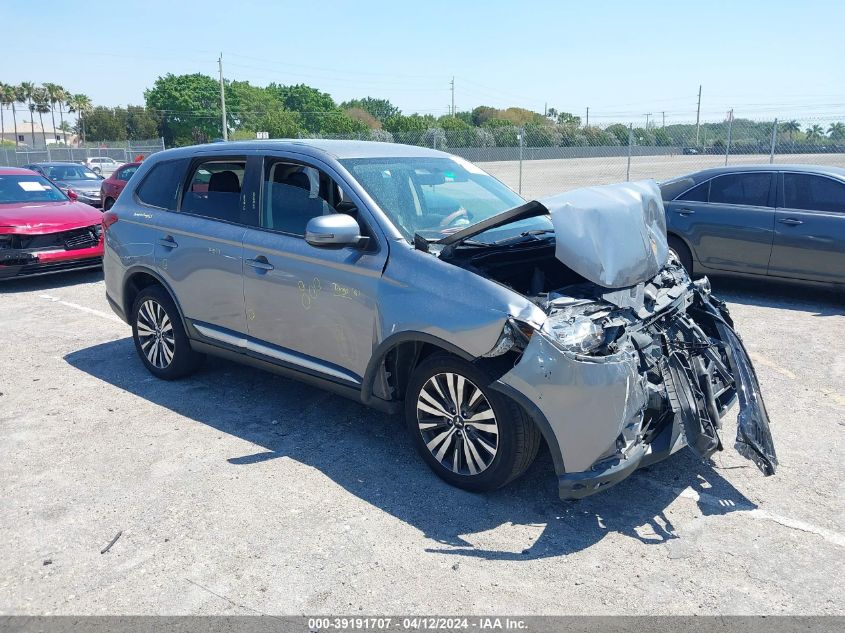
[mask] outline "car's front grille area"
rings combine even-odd
[[[31,251],[54,250],[62,248],[66,250],[76,250],[96,246],[99,241],[97,225],[50,234],[27,236],[13,236],[11,248]]]

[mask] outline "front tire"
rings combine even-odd
[[[166,380],[173,380],[192,374],[199,366],[205,357],[191,349],[178,309],[167,291],[160,286],[154,285],[142,289],[134,301],[131,314],[132,332],[137,353],[148,371],[157,377]]]
[[[105,211],[109,211],[112,207],[115,201],[111,198],[109,197],[104,200],[103,205],[103,210]]]
[[[469,491],[484,492],[498,489],[523,474],[534,460],[539,448],[541,434],[533,422],[515,402],[503,394],[490,388],[493,378],[478,366],[451,355],[437,353],[427,358],[415,369],[408,386],[405,402],[406,424],[417,450],[432,470],[446,482]]]

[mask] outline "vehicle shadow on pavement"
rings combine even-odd
[[[30,277],[14,278],[0,281],[0,294],[13,294],[40,291],[69,287],[87,283],[94,283],[103,280],[103,272],[101,268],[91,269]]]
[[[72,352],[64,358],[72,367],[180,415],[263,447],[257,454],[233,455],[226,461],[233,468],[246,468],[284,456],[314,467],[355,496],[421,531],[435,543],[425,551],[495,560],[527,560],[565,555],[587,548],[614,531],[648,544],[661,544],[680,537],[665,509],[682,494],[697,500],[701,514],[722,514],[756,507],[713,469],[686,450],[633,476],[613,488],[578,502],[560,502],[550,455],[545,447],[535,463],[523,477],[497,492],[477,495],[448,486],[433,474],[415,452],[402,421],[307,385],[220,359],[210,359],[199,373],[182,381],[168,382],[152,379],[138,359],[130,337]],[[488,533],[504,526],[506,534],[518,533],[514,538]]]
[[[711,278],[714,296],[731,303],[770,308],[792,310],[810,313],[817,317],[845,315],[845,291],[820,287],[801,286],[772,281],[759,282],[750,280],[726,278]]]

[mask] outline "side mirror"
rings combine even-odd
[[[340,213],[317,216],[308,221],[306,228],[305,241],[309,244],[316,247],[329,246],[339,246],[362,245],[367,238],[360,236],[360,228],[356,220],[348,215]]]
[[[73,190],[72,189],[68,189],[67,194],[68,198],[72,201],[77,201],[78,199],[78,194]]]

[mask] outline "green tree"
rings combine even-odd
[[[222,135],[219,82],[211,77],[198,73],[187,75],[174,75],[169,73],[163,77],[158,78],[151,89],[146,90],[144,94],[147,108],[160,116],[161,125],[160,135],[165,138],[166,145],[182,145],[198,142],[205,142]]]
[[[129,105],[126,109],[126,137],[130,140],[145,140],[157,138],[160,125],[160,118],[157,113],[153,112],[142,106],[137,106]]]
[[[31,132],[32,143],[35,144],[34,121],[35,106],[33,102],[33,97],[35,90],[35,84],[32,82],[21,82],[19,89],[18,100],[26,104],[30,112]]]
[[[78,117],[77,125],[81,140],[84,143],[86,139],[85,132],[85,116],[92,111],[93,107],[90,98],[84,94],[79,93],[70,95],[67,100],[68,111],[71,113],[77,113]]]
[[[356,109],[360,109],[368,113],[383,123],[390,117],[401,113],[398,107],[395,107],[389,100],[385,99],[373,98],[368,96],[362,99],[353,99],[340,104],[340,108],[345,110]]]
[[[110,141],[125,141],[127,137],[127,111],[122,108],[109,108],[101,106],[96,106],[85,116],[86,132],[86,140],[95,142]]]
[[[841,140],[845,139],[845,123],[839,122],[832,122],[827,130],[829,137],[833,140]]]
[[[629,141],[629,127],[620,123],[616,123],[606,127],[606,132],[613,135],[618,141],[620,145],[627,145]]]
[[[472,124],[476,126],[483,126],[488,120],[499,117],[500,112],[498,109],[487,106],[478,106],[472,110],[471,114],[472,120]]]
[[[340,111],[330,95],[312,87],[302,84],[288,86],[272,83],[265,89],[272,94],[276,95],[286,110],[299,113],[304,127],[308,132],[317,133],[338,123],[337,115]],[[326,122],[325,117],[335,117],[331,122]]]
[[[7,106],[14,103],[14,91],[13,87],[7,84],[0,82],[0,140],[5,141],[5,130],[4,111]],[[17,142],[17,134],[15,131],[15,139]]]
[[[800,132],[800,124],[795,120],[791,120],[783,123],[781,126],[782,131],[788,134],[791,144],[794,150],[794,135],[796,132]]]
[[[40,125],[42,132],[42,138],[45,149],[47,147],[46,130],[45,132],[43,121],[43,114],[51,112],[48,93],[46,89],[42,87],[38,87],[33,93],[32,99],[33,99],[35,106],[35,112],[38,112]],[[53,135],[55,138],[55,124],[53,127]]]
[[[55,110],[57,103],[59,107],[60,120],[63,124],[63,118],[62,105],[66,98],[67,94],[63,87],[54,83],[44,83],[44,87],[47,93],[48,99],[50,106],[50,111],[53,128],[55,130],[61,128],[56,128],[55,119]],[[67,145],[66,133],[64,136],[64,144]]]
[[[815,124],[806,128],[805,133],[807,140],[811,142],[815,142],[819,140],[823,137],[824,131],[822,125]]]
[[[570,113],[566,112],[559,112],[557,119],[558,124],[565,126],[576,127],[576,128],[581,126],[581,118]]]

